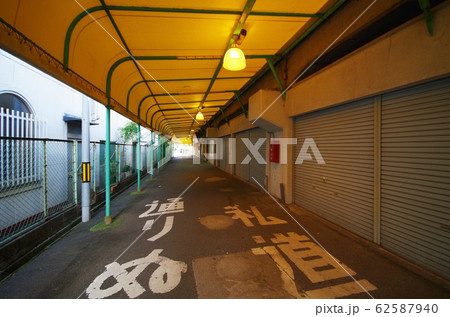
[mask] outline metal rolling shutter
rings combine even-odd
[[[381,242],[382,246],[442,274],[446,277],[450,276],[450,85],[450,79],[448,79],[389,94],[382,97],[381,164]]]
[[[254,177],[264,188],[265,184],[265,178],[266,164],[259,164],[250,152],[249,150],[243,142],[241,138],[248,138],[253,145],[257,142],[259,138],[266,138],[266,133],[263,129],[257,128],[241,132],[236,134],[236,175],[241,177],[244,179],[256,184],[256,182],[251,178]],[[264,142],[259,149],[259,152],[266,162],[266,146]],[[247,164],[241,164],[241,163],[247,155],[251,155],[251,161]]]
[[[313,159],[294,166],[294,197],[295,203],[347,229],[368,239],[372,239],[373,233],[374,145],[374,114],[373,99],[355,102],[347,105],[323,110],[298,117],[295,122],[295,131],[297,139],[297,144],[294,148],[295,161],[306,138],[313,138],[326,164],[318,165],[310,148],[308,151]]]
[[[233,166],[234,165],[230,164],[230,157],[229,159],[230,152],[230,148],[229,144],[230,136],[228,136],[224,138],[224,153],[225,167],[225,171],[231,174],[233,173]]]
[[[219,167],[223,170],[228,171],[228,150],[227,152],[228,146],[228,141],[229,137],[222,137],[221,140],[222,140],[222,144],[220,145],[222,149],[222,156],[220,160],[219,161]]]
[[[265,183],[266,173],[266,164],[259,164],[252,155],[252,159],[249,164],[249,181],[256,184],[259,183],[261,186],[266,187]],[[249,131],[249,135],[250,141],[254,144],[261,138],[266,138],[266,134],[265,130],[257,128],[258,129],[253,129]],[[259,152],[267,163],[266,150],[266,140],[259,149]],[[254,178],[257,182],[257,183],[252,179]]]
[[[249,138],[249,132],[247,131],[243,131],[245,132],[236,133],[236,165],[235,169],[236,175],[246,180],[250,179],[249,178],[249,170],[248,165],[241,164],[241,163],[245,157],[246,157],[249,152],[242,140],[242,138]]]

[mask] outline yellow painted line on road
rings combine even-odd
[[[376,290],[378,288],[365,279],[358,281],[360,285],[359,285],[354,281],[347,283],[335,285],[318,289],[307,291],[305,292],[308,297],[314,299],[331,299],[340,298],[348,296],[366,292],[360,287],[363,286],[365,290],[370,291]]]

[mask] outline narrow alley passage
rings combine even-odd
[[[68,234],[1,283],[0,297],[5,298],[329,298],[446,298],[449,294],[443,289],[375,252],[370,248],[351,239],[334,228],[328,226],[307,212],[291,206],[281,206],[256,186],[242,181],[206,163],[195,165],[191,159],[174,159],[154,177],[147,176],[142,182],[142,192],[138,194],[132,186],[112,202],[114,222],[107,229],[102,223],[104,214],[101,209],[90,222],[79,224]]]

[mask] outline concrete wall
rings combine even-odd
[[[450,6],[448,2],[433,12],[433,26],[436,34],[432,37],[428,32],[423,17],[419,17],[386,34],[380,38],[297,84],[287,92],[286,111],[290,117],[335,105],[394,90],[450,75],[450,16]]]
[[[242,114],[237,117],[233,119],[230,121],[230,125],[226,124],[221,125],[219,128],[218,136],[220,137],[247,130],[258,127],[254,125],[244,116],[246,115]]]
[[[249,119],[245,118],[244,113],[230,121],[230,125],[224,124],[219,127],[218,136],[234,135],[235,133],[256,127],[260,127],[270,132],[271,137],[294,138],[294,117],[309,112],[383,93],[450,75],[450,4],[446,2],[433,10],[433,26],[436,33],[432,37],[428,32],[423,16],[418,17],[393,30],[293,86],[287,93],[286,101],[281,98],[275,101],[280,94],[264,80],[251,89],[252,94],[249,98]],[[293,180],[293,159],[292,146],[288,146],[288,164],[269,163],[266,170],[269,192],[280,199],[280,183],[285,185],[286,203],[292,202]],[[356,9],[360,4],[356,4],[344,10],[343,16],[338,14],[323,29],[328,29],[337,23],[347,21],[348,15],[361,13],[363,9]],[[381,15],[385,4],[389,7],[389,3],[385,2],[367,14]],[[293,69],[301,70],[297,64],[290,62],[286,71],[291,74]],[[272,103],[274,103],[255,124],[251,123]],[[349,33],[363,27],[363,24],[350,28]],[[294,51],[292,56],[298,56],[298,52]],[[322,51],[318,51],[314,57],[315,59]],[[330,37],[328,45],[335,39]]]
[[[13,93],[23,98],[30,107],[33,114],[37,117],[46,122],[46,132],[39,137],[67,140],[67,123],[62,119],[65,113],[81,118],[82,110],[82,94],[0,49],[0,93]],[[47,162],[48,166],[47,181],[48,199],[47,203],[49,208],[66,203],[72,203],[73,191],[72,177],[70,179],[72,159],[71,143],[48,141],[47,146]],[[5,217],[0,223],[0,229],[7,227],[18,221],[26,219],[35,214],[43,211],[43,187],[41,174],[40,183],[29,186],[24,186],[12,196],[12,189],[4,189],[0,197],[1,211],[10,215],[16,214],[15,209],[20,206],[19,216],[9,218]],[[91,141],[105,140],[106,114],[105,107],[90,99],[91,120],[99,124],[90,126],[90,133]],[[130,121],[112,110],[111,115],[111,142],[121,142],[119,129]],[[42,171],[42,143],[36,143],[36,165]],[[127,162],[131,162],[131,147],[127,154]],[[99,180],[100,169],[98,167],[96,176]],[[95,164],[99,163],[99,156]],[[145,159],[140,162],[145,163]]]
[[[64,113],[76,116],[81,118],[82,106],[82,94],[66,85],[20,60],[0,49],[0,93],[7,92],[11,92],[17,94],[27,101],[31,108],[33,114],[47,122],[46,138],[63,139],[67,139],[67,124],[62,120]],[[92,117],[99,117],[96,121],[99,125],[91,126],[90,132],[92,141],[105,140],[105,127],[106,123],[105,110],[104,106],[92,100],[90,104],[91,108]],[[111,140],[119,142],[120,138],[119,128],[124,126],[129,120],[113,111],[111,113]]]

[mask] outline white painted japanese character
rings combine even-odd
[[[144,205],[147,207],[151,207],[149,209],[140,215],[139,214],[139,218],[143,218],[151,216],[151,214],[156,208],[158,206],[159,200],[154,200],[152,204],[148,204]]]
[[[166,293],[171,291],[178,285],[181,280],[182,273],[186,273],[187,267],[186,263],[179,261],[175,261],[160,255],[163,249],[155,249],[150,254],[145,257],[141,258],[122,264],[114,262],[106,266],[106,271],[99,275],[89,286],[86,291],[89,298],[104,298],[112,296],[123,289],[129,298],[135,298],[144,293],[145,289],[135,279],[152,263],[160,265],[151,275],[149,279],[149,288],[154,293]],[[105,281],[111,277],[117,280],[115,284],[105,289],[101,288]]]
[[[165,219],[165,223],[163,228],[161,232],[160,232],[148,239],[146,240],[153,242],[157,240],[165,235],[172,229],[174,221],[174,216],[169,216]],[[148,220],[146,224],[151,221],[154,222],[154,220]],[[151,228],[151,223],[150,226]]]

